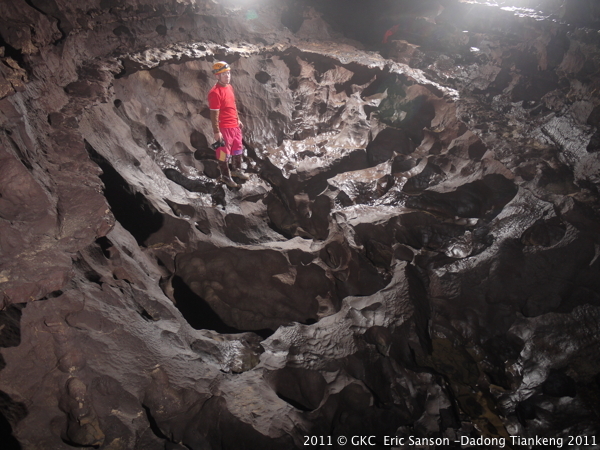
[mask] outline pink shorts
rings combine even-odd
[[[224,161],[228,160],[230,156],[243,154],[244,148],[242,142],[242,135],[241,131],[239,127],[233,128],[226,128],[220,129],[225,145],[224,147],[220,147],[216,149],[216,158],[220,161]]]

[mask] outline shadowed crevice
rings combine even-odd
[[[2,445],[2,449],[11,450],[21,449],[22,447],[13,435],[13,426],[17,424],[28,415],[28,410],[24,403],[14,401],[9,395],[2,391],[0,391],[0,442]]]
[[[234,334],[246,332],[244,331],[230,326],[223,322],[221,318],[212,310],[206,301],[194,293],[179,276],[174,276],[172,280],[173,294],[176,302],[175,305],[179,310],[190,325],[195,329],[209,329],[224,334]],[[265,339],[274,333],[268,329],[262,330],[251,330],[255,333]]]
[[[133,235],[139,245],[143,245],[150,236],[162,228],[164,220],[162,216],[140,192],[134,192],[132,188],[107,160],[92,148],[86,140],[86,149],[92,160],[99,165],[103,172],[100,178],[105,186],[104,194],[116,219],[120,222],[123,227]]]
[[[0,348],[17,347],[21,342],[21,335],[20,322],[22,314],[22,310],[25,308],[26,304],[13,304],[0,312]]]

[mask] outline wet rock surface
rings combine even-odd
[[[451,448],[462,438],[525,438],[599,435],[600,345],[599,109],[598,10],[594,2],[459,2],[378,1],[367,10],[361,1],[273,2],[239,6],[236,2],[135,0],[70,2],[0,2],[0,440],[12,448],[176,449],[301,448],[307,436],[375,436],[383,449],[383,436],[448,439]],[[246,180],[235,190],[221,184],[211,145],[211,129],[206,94],[214,82],[210,69],[215,60],[229,61],[244,129]]]

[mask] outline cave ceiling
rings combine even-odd
[[[595,1],[224,0],[0,0],[0,440],[7,449],[264,449],[319,448],[311,436],[334,440],[332,448],[342,448],[338,437],[374,436],[376,448],[391,448],[384,436],[417,440],[428,448],[493,448],[517,448],[543,437],[571,448],[599,448],[600,407],[600,8]],[[234,189],[220,183],[206,94],[215,81],[210,68],[218,59],[229,62],[244,134],[246,180]]]

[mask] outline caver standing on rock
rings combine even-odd
[[[240,186],[232,179],[232,176],[242,180],[247,180],[248,176],[243,173],[241,165],[244,148],[242,143],[241,122],[238,115],[233,87],[230,83],[231,76],[230,67],[225,61],[219,61],[214,64],[212,70],[217,79],[217,83],[212,87],[208,94],[208,99],[210,114],[216,145],[212,145],[215,149],[222,180],[227,186],[235,188]],[[232,171],[230,173],[229,164],[230,158]],[[223,144],[218,147],[218,143]]]

